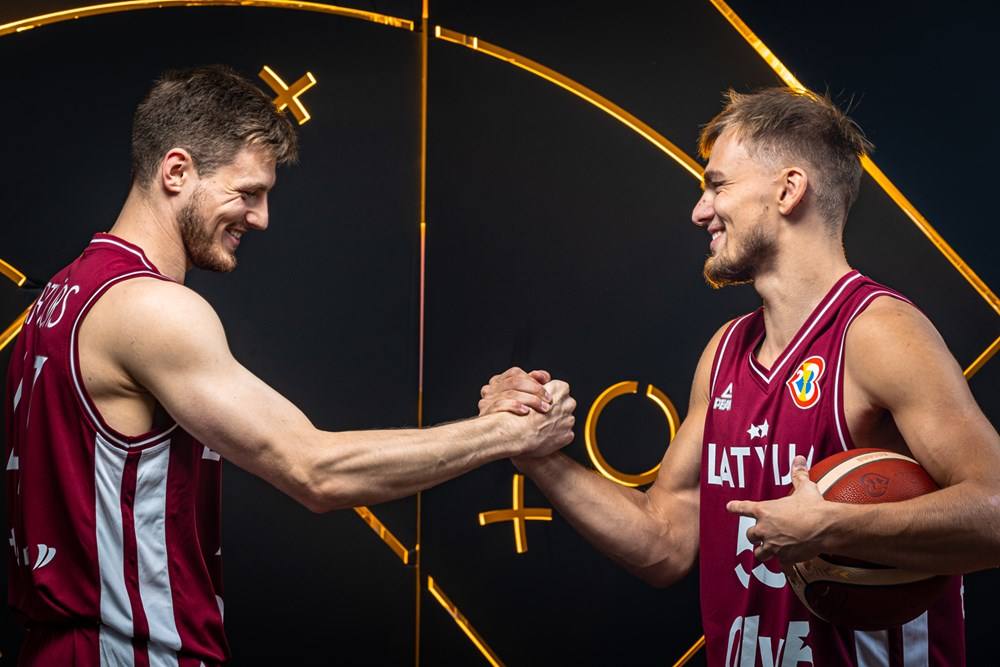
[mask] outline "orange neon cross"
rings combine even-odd
[[[552,521],[552,509],[542,508],[524,508],[524,476],[516,473],[513,477],[512,502],[512,508],[508,510],[496,510],[478,513],[480,526],[503,521],[513,521],[516,551],[519,554],[527,552],[526,520],[533,520]]]
[[[264,65],[258,76],[265,81],[277,95],[274,102],[279,112],[289,108],[300,126],[310,120],[311,116],[298,98],[317,83],[315,77],[309,71],[289,87],[269,66]]]

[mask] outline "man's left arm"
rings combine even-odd
[[[853,323],[847,335],[846,375],[863,402],[888,411],[913,456],[942,489],[907,501],[870,505],[854,505],[824,501],[809,477],[802,459],[793,466],[794,493],[785,499],[759,503],[733,501],[729,511],[757,517],[757,524],[747,532],[760,560],[776,555],[784,561],[802,561],[821,553],[833,553],[917,571],[952,574],[1000,566],[1000,437],[979,408],[960,369],[933,325],[911,305],[889,298],[881,298]]]

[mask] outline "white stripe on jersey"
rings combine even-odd
[[[848,320],[843,332],[836,364],[836,371],[833,391],[834,409],[834,418],[840,442],[844,451],[849,450],[844,433],[847,427],[846,422],[846,417],[842,416],[842,410],[839,405],[840,399],[844,360],[844,352],[847,334],[851,325],[855,319],[871,300],[879,296],[889,296],[910,303],[896,294],[885,290],[873,292],[865,297],[857,307]]]
[[[147,275],[153,277],[163,277],[162,275],[151,271],[140,270],[117,276],[108,280],[95,290],[78,314],[71,331],[69,357],[71,374],[77,394],[83,407],[95,429],[102,435],[107,442],[112,443],[126,449],[140,446],[153,442],[171,432],[178,427],[176,423],[163,431],[141,441],[131,444],[117,438],[104,427],[100,419],[91,408],[79,371],[76,367],[77,347],[77,335],[84,316],[88,311],[92,303],[104,293],[114,283],[130,278],[142,275]]]
[[[857,667],[888,667],[889,661],[888,633],[885,629],[878,631],[855,631],[854,636],[856,649]]]
[[[98,433],[95,439],[96,536],[97,540],[97,553],[101,584],[100,610],[102,623],[128,638],[133,635],[133,621],[130,602],[125,581],[123,528],[122,523],[121,494],[122,482],[126,453],[103,439]],[[129,644],[129,664],[131,664],[131,644]],[[103,637],[102,633],[102,657],[103,653]]]
[[[124,244],[110,239],[93,239],[90,243],[104,243],[116,246],[128,252],[133,254],[140,259],[144,266],[151,271],[154,271],[154,269],[149,262],[148,262],[143,254]]]
[[[929,663],[928,622],[928,613],[924,612],[921,616],[903,625],[902,630],[904,667],[928,667]]]
[[[791,347],[782,352],[779,363],[775,367],[771,369],[771,375],[765,378],[758,370],[758,374],[769,384],[776,377],[783,366],[793,355],[795,351],[799,346],[808,336],[812,330],[820,321],[832,305],[840,296],[849,284],[862,277],[862,274],[858,273],[844,282],[838,290],[829,300],[821,311],[815,315],[807,329],[797,336]]]
[[[728,343],[732,335],[743,320],[754,314],[755,311],[743,316],[734,322],[731,326],[722,343],[718,358],[712,377],[710,391],[710,400],[715,397],[715,386],[719,372]]]
[[[133,509],[138,561],[139,592],[148,623],[152,663],[152,643],[159,643],[164,652],[168,649],[181,650],[181,641],[176,627],[168,567],[168,556],[165,531],[168,464],[170,455],[170,440],[143,451],[138,463],[135,500]]]
[[[116,632],[112,629],[102,624],[99,629],[100,667],[132,667],[134,663],[134,650],[131,639]]]
[[[149,642],[147,649],[147,653],[150,667],[178,667],[178,660],[175,652],[159,644]]]

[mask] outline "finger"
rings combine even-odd
[[[525,375],[525,372],[519,367],[515,366],[510,368],[506,371],[500,375],[500,378],[507,378],[520,375]]]
[[[546,413],[551,409],[552,403],[542,398],[537,394],[514,390],[509,390],[495,396],[495,400],[512,400],[517,401],[539,412]]]
[[[804,457],[799,455],[793,458],[791,469],[792,475],[792,481],[793,489],[797,491],[802,485],[811,483],[808,471],[807,461]]]
[[[552,378],[550,372],[543,370],[532,370],[527,374],[541,384],[545,384],[551,381]]]
[[[507,412],[521,416],[529,414],[532,409],[516,400],[508,399],[499,399],[488,404],[487,409],[480,408],[480,415],[489,414],[494,414],[502,412]]]
[[[746,538],[752,545],[759,546],[765,542],[765,537],[762,530],[761,531],[756,524],[747,529],[746,534]]]
[[[543,386],[555,400],[559,400],[569,395],[569,386],[566,382],[559,380],[552,380]]]
[[[751,501],[730,501],[726,507],[727,511],[744,516],[757,517],[757,509],[758,503]]]
[[[486,395],[498,395],[512,391],[517,391],[536,396],[540,399],[552,403],[553,399],[549,391],[541,384],[527,375],[522,376],[514,376],[504,379],[489,387],[486,391]]]
[[[765,542],[759,546],[754,550],[754,554],[757,560],[762,562],[768,560],[776,555],[777,551],[777,548]]]

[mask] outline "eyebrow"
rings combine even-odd
[[[262,182],[253,182],[245,184],[238,184],[237,189],[241,191],[257,192],[260,191],[268,191],[269,189],[268,185]]]
[[[705,171],[703,175],[703,179],[705,183],[714,183],[723,180],[724,176],[722,172],[712,169]]]

